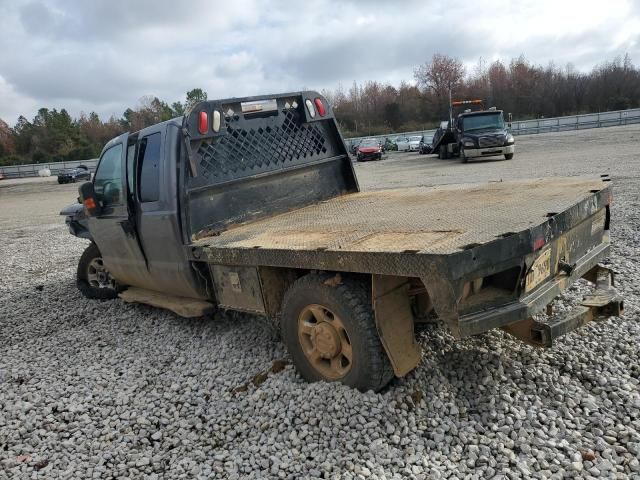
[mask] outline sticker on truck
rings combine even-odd
[[[531,291],[543,281],[550,276],[551,268],[551,249],[549,248],[538,257],[534,262],[526,276],[525,291]]]

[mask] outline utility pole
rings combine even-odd
[[[452,89],[450,84],[449,89],[449,127],[451,130],[453,121],[452,102]]]

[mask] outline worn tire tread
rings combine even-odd
[[[341,303],[346,309],[353,312],[352,319],[357,331],[350,334],[363,336],[366,345],[363,354],[367,356],[367,363],[369,367],[357,380],[356,384],[352,385],[362,391],[372,390],[379,391],[394,377],[393,369],[379,337],[371,304],[371,295],[368,283],[360,280],[344,276],[341,284],[328,288],[335,288],[335,300]],[[324,282],[336,276],[332,273],[322,274],[312,273],[299,278],[286,292],[283,301],[283,323],[292,320],[284,318],[287,306],[293,297],[306,290],[314,290],[318,288],[325,288]],[[288,339],[283,327],[283,339],[288,343],[297,339]]]

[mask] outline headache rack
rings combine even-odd
[[[330,106],[324,97],[312,91],[276,95],[207,101],[197,104],[185,117],[182,129],[185,143],[182,173],[182,200],[187,208],[183,226],[189,240],[215,235],[233,226],[298,208],[347,193],[359,191],[353,168]]]

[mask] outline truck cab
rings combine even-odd
[[[504,121],[503,110],[492,109],[473,112],[467,111],[457,116],[455,123],[455,135],[460,157],[464,162],[473,159],[488,157],[503,156],[508,160],[513,158],[515,151],[515,141],[513,136],[509,131]]]

